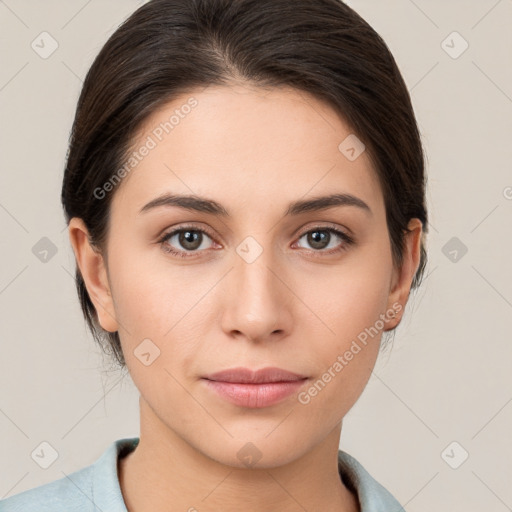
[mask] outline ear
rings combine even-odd
[[[388,298],[388,307],[387,311],[395,311],[395,316],[386,322],[386,326],[385,331],[394,329],[401,321],[409,295],[413,278],[419,266],[421,254],[422,224],[418,218],[412,218],[408,225],[409,232],[406,233],[405,238],[403,261],[401,269],[394,268],[390,292]],[[401,307],[398,312],[398,303]]]
[[[118,324],[116,319],[113,301],[106,267],[103,256],[99,250],[90,245],[88,231],[82,219],[74,216],[69,223],[68,229],[70,241],[75,255],[76,260],[90,298],[95,308],[98,318],[100,324],[103,329],[110,332],[114,332],[118,330]]]

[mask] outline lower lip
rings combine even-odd
[[[222,397],[233,404],[243,407],[254,408],[261,408],[273,405],[296,392],[301,387],[307,379],[303,379],[295,381],[277,382],[256,384],[236,383],[208,380],[203,378],[207,385]]]

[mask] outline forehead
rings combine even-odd
[[[193,90],[177,97],[154,112],[137,132],[131,149],[139,154],[116,191],[113,200],[115,204],[128,203],[135,209],[162,192],[207,195],[221,202],[247,204],[247,198],[282,200],[293,199],[309,194],[327,193],[333,188],[363,196],[365,201],[375,204],[381,203],[380,190],[368,154],[364,151],[355,159],[349,159],[343,151],[355,136],[348,125],[328,104],[305,92],[285,87],[268,89],[251,86],[234,85],[230,86],[214,86]]]

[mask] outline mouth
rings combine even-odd
[[[255,408],[262,408],[277,404],[299,390],[308,379],[308,377],[276,367],[270,367],[254,371],[247,368],[233,368],[208,375],[202,378],[208,388],[224,399],[240,407]]]

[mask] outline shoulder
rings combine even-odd
[[[341,477],[345,483],[353,492],[357,494],[362,512],[405,512],[405,510],[394,496],[371,475],[356,458],[341,450],[338,450],[338,466]]]
[[[92,512],[98,510],[113,512],[126,512],[117,475],[117,463],[118,457],[121,452],[131,451],[136,445],[138,438],[114,440],[94,463],[59,479],[22,492],[0,501],[0,512]]]
[[[92,498],[92,484],[93,466],[91,465],[57,480],[39,486],[25,491],[0,501],[0,512],[39,512],[62,511],[66,510],[76,512],[80,511],[93,510],[93,507],[87,507],[87,501]]]

